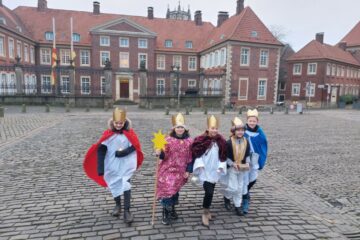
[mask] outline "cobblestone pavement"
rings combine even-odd
[[[86,113],[82,110],[66,114],[59,110],[46,115],[55,119],[52,124],[46,125],[34,132],[0,147],[0,168],[1,172],[0,185],[0,239],[267,239],[344,239],[359,236],[359,192],[360,186],[359,175],[359,151],[360,111],[313,111],[303,115],[276,113],[272,115],[265,113],[261,115],[261,124],[268,136],[270,153],[268,163],[253,191],[250,213],[245,217],[239,217],[223,208],[221,195],[216,193],[212,208],[215,218],[209,229],[201,226],[201,207],[203,191],[188,184],[181,191],[179,210],[180,218],[170,226],[163,226],[160,221],[161,214],[159,204],[157,208],[155,227],[151,226],[151,204],[153,196],[155,159],[152,155],[151,134],[159,129],[168,129],[170,125],[170,116],[165,116],[163,112],[133,111],[130,107],[128,115],[141,139],[145,156],[145,161],[140,171],[132,179],[133,188],[132,210],[136,219],[131,226],[126,226],[121,217],[117,219],[109,216],[114,204],[110,194],[106,189],[97,186],[85,176],[82,170],[82,163],[84,155],[89,146],[96,141],[106,126],[107,119],[111,116],[111,112],[93,111]],[[205,127],[205,116],[199,112],[188,116],[187,121],[193,136],[200,134]],[[235,114],[221,115],[221,132],[227,136],[230,125],[230,120]],[[9,111],[4,120],[16,117],[18,113]]]

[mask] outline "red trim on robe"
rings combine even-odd
[[[85,172],[87,176],[101,186],[106,187],[107,187],[107,184],[104,179],[103,176],[99,176],[97,170],[97,151],[100,144],[114,134],[116,133],[109,129],[103,132],[103,134],[99,141],[91,146],[87,152],[83,163],[83,167]],[[123,133],[128,139],[131,144],[135,147],[137,155],[137,169],[141,166],[144,158],[143,154],[141,150],[141,146],[137,136],[134,130],[130,129],[129,131],[125,130],[124,129]]]

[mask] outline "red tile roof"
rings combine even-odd
[[[322,44],[315,40],[313,40],[310,42],[296,53],[291,56],[291,57],[286,60],[291,61],[301,60],[324,59],[328,59],[355,65],[360,66],[360,64],[350,53],[339,48],[340,47],[333,46],[326,44]]]
[[[341,41],[342,42],[346,42],[348,47],[359,46],[360,46],[360,20],[355,26]]]
[[[32,36],[31,34],[23,24],[19,18],[13,12],[13,11],[8,8],[4,6],[0,6],[0,17],[2,17],[5,19],[6,23],[5,25],[0,25],[3,27],[22,36],[29,38],[33,37]],[[20,27],[21,31],[20,33],[19,29],[16,27]]]

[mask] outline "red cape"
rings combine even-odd
[[[107,187],[107,185],[103,177],[104,176],[98,176],[97,167],[97,154],[98,146],[104,141],[110,137],[114,134],[115,134],[112,130],[108,129],[103,134],[99,141],[91,146],[87,152],[83,163],[83,167],[85,172],[87,176],[101,186],[106,187]],[[133,146],[135,147],[137,155],[137,169],[141,166],[144,158],[143,154],[141,150],[141,146],[137,136],[133,129],[129,129],[131,130],[124,130],[123,133],[128,139]]]

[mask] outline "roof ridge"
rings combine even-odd
[[[241,12],[238,20],[236,24],[233,29],[232,33],[229,35],[228,39],[232,38],[235,33],[236,30],[241,21],[245,14],[250,8],[249,6],[248,6],[244,8],[242,12]],[[235,14],[234,16],[236,16]]]

